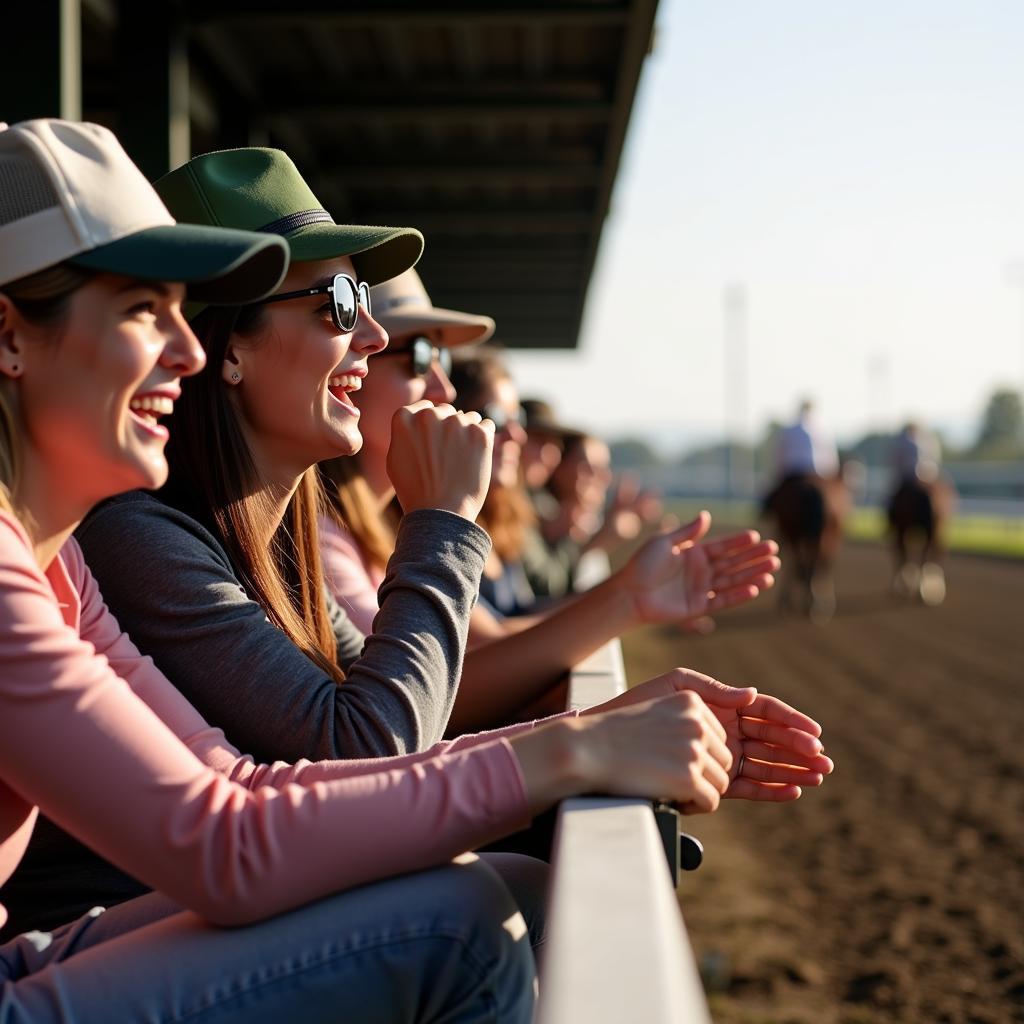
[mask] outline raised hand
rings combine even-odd
[[[387,460],[387,471],[403,511],[407,513],[420,508],[436,508],[454,512],[472,521],[478,515],[489,486],[494,432],[493,422],[483,421],[477,412],[461,412],[446,404],[436,405],[424,400],[398,410],[392,420],[392,435]]]
[[[708,512],[702,512],[695,520],[673,531],[661,534],[646,542],[614,577],[630,596],[638,621],[646,623],[681,621],[704,616],[751,600],[774,583],[773,573],[782,565],[776,555],[778,548],[774,541],[762,541],[756,531],[742,531],[720,539],[703,541],[712,521]]]

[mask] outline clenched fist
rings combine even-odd
[[[398,410],[393,417],[391,438],[386,469],[404,513],[425,508],[446,509],[474,522],[480,510],[490,482],[494,427],[475,412],[461,412],[446,404],[436,405],[424,400]]]

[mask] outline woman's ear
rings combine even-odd
[[[222,365],[221,375],[223,380],[230,386],[237,386],[241,381],[243,376],[241,362],[238,354],[233,345],[229,344],[226,350]]]
[[[23,370],[24,362],[21,344],[13,325],[13,321],[17,314],[13,304],[7,296],[0,292],[0,374],[10,378],[15,378],[20,376]]]

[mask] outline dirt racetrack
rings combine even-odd
[[[680,885],[685,915],[717,1024],[863,1024],[869,1022],[1024,1022],[1024,563],[955,555],[948,562],[949,599],[935,610],[897,603],[887,595],[888,555],[879,547],[848,544],[839,568],[837,616],[824,628],[778,616],[772,595],[722,617],[717,633],[707,638],[682,638],[672,629],[651,629],[632,635],[625,644],[629,679],[639,681],[678,663],[775,694],[822,721],[826,751],[837,763],[835,774],[794,804],[777,806],[728,801],[713,817],[688,819],[688,827],[705,842],[705,865]]]

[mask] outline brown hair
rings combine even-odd
[[[255,341],[267,323],[263,306],[222,308],[208,307],[195,317],[191,324],[207,352],[207,366],[185,386],[173,413],[168,456],[172,474],[160,497],[202,521],[218,536],[249,594],[265,609],[268,618],[321,669],[340,683],[345,677],[336,662],[336,642],[324,595],[324,582],[316,524],[319,490],[315,468],[305,472],[268,549],[264,540],[274,512],[263,494],[258,472],[220,372],[229,341],[234,335]]]
[[[521,485],[509,488],[491,483],[477,521],[490,535],[495,552],[504,563],[514,562],[520,558],[525,545],[527,529],[535,523],[536,519],[532,506]],[[510,380],[511,376],[502,359],[500,350],[491,346],[479,346],[469,353],[459,354],[453,362],[450,378],[457,393],[457,404],[466,409],[480,410],[486,403],[485,396],[500,380]]]
[[[53,330],[58,336],[62,330],[72,295],[96,276],[95,272],[78,268],[62,263],[0,286],[0,290],[9,298],[22,317],[34,327]],[[0,507],[14,515],[15,493],[19,484],[20,470],[16,441],[17,421],[9,392],[12,386],[5,379],[0,387]]]

